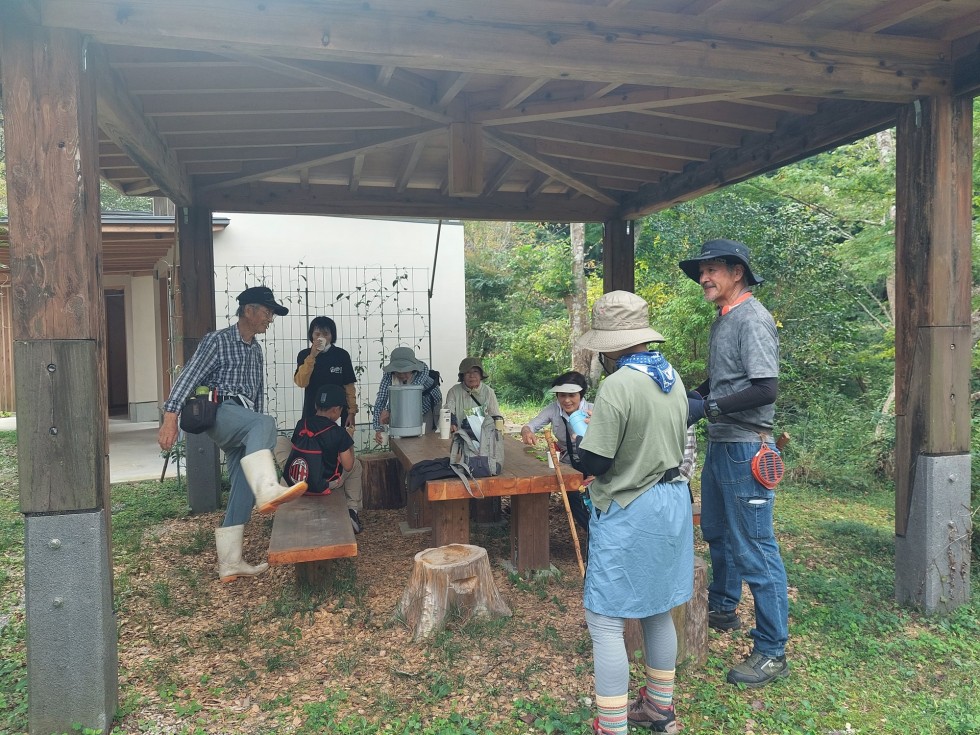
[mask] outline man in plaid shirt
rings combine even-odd
[[[241,576],[257,575],[267,570],[269,564],[249,565],[242,558],[243,527],[256,503],[261,513],[273,513],[280,504],[294,499],[305,492],[307,483],[299,483],[289,488],[280,485],[272,453],[276,440],[276,426],[273,418],[264,413],[264,375],[263,352],[255,336],[266,332],[276,315],[285,315],[289,310],[275,301],[273,293],[267,286],[246,288],[238,297],[237,323],[206,335],[178,377],[164,406],[165,413],[158,437],[159,444],[164,451],[170,451],[178,436],[178,415],[186,399],[198,386],[207,386],[217,397],[218,407],[215,422],[205,433],[225,452],[231,484],[231,491],[222,526],[215,531],[218,560],[218,574],[222,582],[230,582]]]

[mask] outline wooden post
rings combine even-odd
[[[549,510],[550,495],[546,493],[511,496],[511,563],[520,574],[528,572],[550,570],[550,556],[549,543],[550,539],[548,514]]]
[[[359,456],[363,469],[362,481],[363,495],[363,507],[370,510],[391,509],[396,509],[404,507],[405,501],[402,495],[398,469],[400,463],[393,452],[363,454]]]
[[[20,508],[25,515],[25,548],[29,722],[31,732],[66,732],[80,725],[101,731],[110,727],[118,700],[116,623],[112,608],[112,569],[110,544],[104,307],[99,266],[102,254],[99,207],[98,136],[94,75],[86,68],[86,46],[80,33],[34,27],[9,8],[0,10],[0,41],[9,210],[12,317],[17,404]]]
[[[970,457],[971,281],[972,99],[946,96],[918,100],[901,111],[897,124],[896,325],[896,598],[929,611],[948,610],[970,600]]]
[[[635,283],[634,222],[624,220],[611,220],[604,223],[603,247],[603,290],[607,293],[615,290],[634,291]]]
[[[205,335],[216,328],[212,223],[212,213],[208,209],[196,207],[184,207],[177,210],[178,255],[178,291],[176,299],[179,303],[178,343],[180,347],[179,364],[185,365]],[[189,504],[193,513],[211,513],[219,507],[220,491],[219,448],[204,434],[186,436],[186,460]]]

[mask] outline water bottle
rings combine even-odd
[[[586,422],[587,414],[579,408],[570,415],[568,420],[572,430],[577,436],[585,436],[588,426]]]

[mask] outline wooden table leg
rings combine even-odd
[[[450,544],[469,544],[470,516],[470,505],[469,500],[453,500],[429,503],[431,511],[431,523],[433,538],[433,546],[438,547]]]
[[[550,570],[549,539],[549,507],[550,495],[546,493],[511,496],[511,563],[520,574],[529,571]]]

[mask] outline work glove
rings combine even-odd
[[[696,391],[688,391],[687,393],[689,410],[687,422],[687,426],[690,427],[706,416],[705,411],[705,407],[706,401]]]

